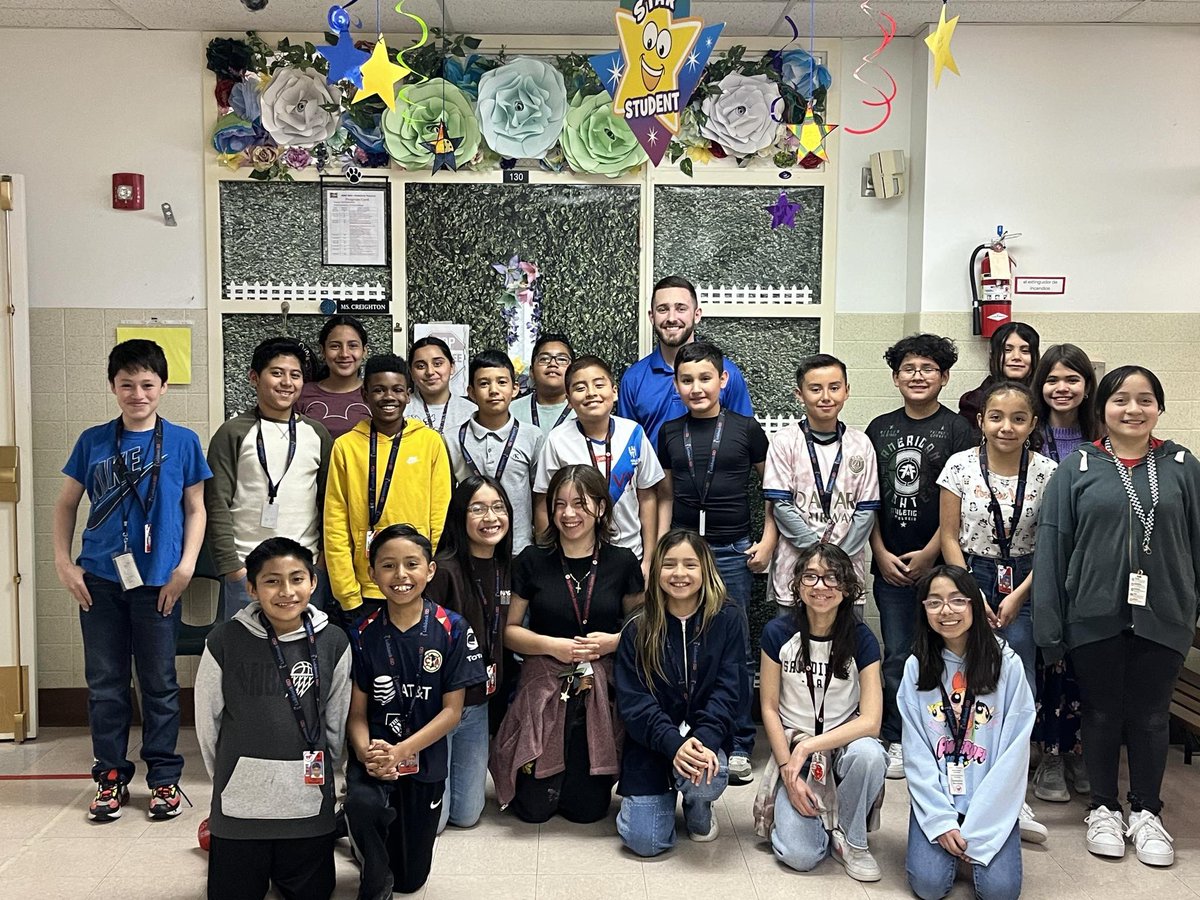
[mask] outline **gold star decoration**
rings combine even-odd
[[[946,15],[946,3],[943,2],[937,27],[934,32],[926,37],[925,41],[933,57],[934,63],[934,71],[933,75],[935,87],[939,85],[943,68],[947,68],[956,75],[960,74],[955,61],[952,55],[950,46],[955,27],[959,19],[957,15],[947,22]]]
[[[786,127],[797,139],[803,152],[798,158],[802,159],[809,153],[813,154],[823,161],[828,161],[828,155],[824,145],[829,135],[839,126],[826,123],[818,123],[815,117],[811,99],[807,105],[802,123],[798,125],[791,124]]]
[[[390,59],[384,38],[381,34],[368,60],[361,65],[362,87],[355,95],[351,103],[357,103],[372,96],[379,96],[390,110],[394,112],[396,94],[395,83],[412,73],[408,67],[394,63]]]
[[[640,23],[629,10],[618,9],[615,14],[621,52],[626,63],[613,103],[614,112],[624,119],[627,100],[637,100],[678,91],[680,72],[703,27],[702,20],[695,18],[674,19],[669,9],[657,7],[644,15]],[[679,133],[682,103],[677,103],[674,111],[655,113],[657,119],[673,134]]]

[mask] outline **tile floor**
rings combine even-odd
[[[697,844],[684,839],[673,852],[645,862],[622,849],[611,818],[594,826],[576,826],[558,820],[540,827],[523,824],[489,806],[479,826],[463,831],[451,829],[439,840],[423,900],[509,900],[678,898],[718,900],[909,897],[903,867],[908,800],[901,780],[888,785],[882,829],[872,836],[872,848],[885,874],[881,883],[863,886],[849,879],[837,864],[827,859],[813,874],[799,874],[780,866],[750,828],[754,785],[730,788],[719,804],[721,835],[714,843]],[[210,799],[210,786],[199,765],[194,732],[185,729],[180,744],[189,762],[184,786],[196,807],[170,822],[150,823],[142,813],[148,792],[134,789],[134,804],[121,820],[100,827],[88,821],[84,811],[94,787],[80,780],[0,781],[0,898],[108,898],[112,900],[199,898],[205,895],[206,855],[197,848],[195,832]],[[1184,767],[1180,750],[1173,747],[1164,790],[1167,824],[1176,838],[1176,863],[1167,871],[1139,865],[1131,852],[1121,862],[1094,858],[1083,849],[1083,801],[1054,805],[1032,801],[1037,814],[1051,829],[1050,841],[1043,847],[1023,846],[1026,898],[1186,898],[1200,896],[1200,804],[1196,769]],[[83,729],[45,729],[37,741],[0,745],[0,775],[86,773],[90,758],[88,737]],[[354,898],[358,873],[342,842],[338,855],[338,898]],[[960,880],[952,897],[970,897],[968,885]]]

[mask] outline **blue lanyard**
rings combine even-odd
[[[982,476],[990,496],[989,509],[993,519],[997,544],[1000,550],[1001,558],[1006,560],[1011,558],[1011,548],[1023,509],[1029,460],[1029,449],[1022,450],[1016,493],[1011,524],[1006,535],[1001,507],[997,496],[990,482],[986,446],[979,448],[979,460]]]
[[[121,448],[124,431],[123,421],[119,416],[115,422],[115,436],[116,450],[113,466],[116,474],[142,509],[144,514],[144,549],[147,554],[152,553],[152,536],[150,520],[151,511],[156,498],[163,455],[163,418],[157,415],[153,438],[153,459],[150,472],[150,482],[147,496],[143,499],[138,490],[138,481],[132,477],[125,463]],[[128,533],[129,511],[128,505],[122,501],[122,534],[125,552],[129,551]]]
[[[819,461],[811,428],[806,418],[799,423],[805,437],[812,470],[814,483],[817,489],[823,513],[832,527],[831,511],[833,494],[843,457],[843,436],[845,432],[845,425],[839,421],[837,429],[838,449],[826,483],[822,483]]]
[[[511,454],[518,433],[519,423],[514,417],[511,421],[511,429],[495,471],[494,477],[497,481],[501,480]],[[469,423],[465,422],[460,427],[458,440],[464,460],[475,475],[479,476],[484,474],[471,456],[466,446],[466,437]]]
[[[411,734],[410,727],[415,708],[423,693],[425,672],[424,661],[431,614],[431,603],[422,599],[423,610],[420,636],[421,640],[416,659],[416,675],[411,698],[401,720],[403,725],[403,737],[407,737]],[[398,696],[402,695],[403,684],[398,664],[398,657],[391,633],[391,627],[386,602],[381,610],[384,627],[384,639],[386,652],[388,657],[389,671]]]
[[[531,395],[530,411],[531,417],[531,423],[535,426],[540,428],[537,397],[535,390]],[[565,405],[556,422],[554,427],[561,425],[571,413],[571,406]]]
[[[379,488],[378,503],[376,501],[377,448],[378,432],[372,422],[370,433],[369,467],[368,478],[368,498],[369,528],[373,530],[381,518],[385,507],[403,434],[403,426],[392,440],[392,444],[382,484]]]

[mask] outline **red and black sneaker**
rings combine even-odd
[[[175,817],[181,812],[180,798],[187,800],[189,806],[193,806],[178,784],[170,784],[156,787],[152,789],[148,812],[150,820],[163,820]]]
[[[130,797],[127,784],[120,778],[116,769],[111,769],[99,780],[95,796],[89,805],[88,816],[90,820],[103,823],[120,818],[122,809],[129,801]]]

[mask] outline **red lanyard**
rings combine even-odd
[[[568,567],[566,557],[560,552],[560,560],[564,577],[577,622],[581,628],[585,628],[589,619],[591,603],[597,577],[600,548],[599,540],[597,539],[593,552],[585,590],[584,606],[581,614],[578,599],[578,592],[573,578]]]

